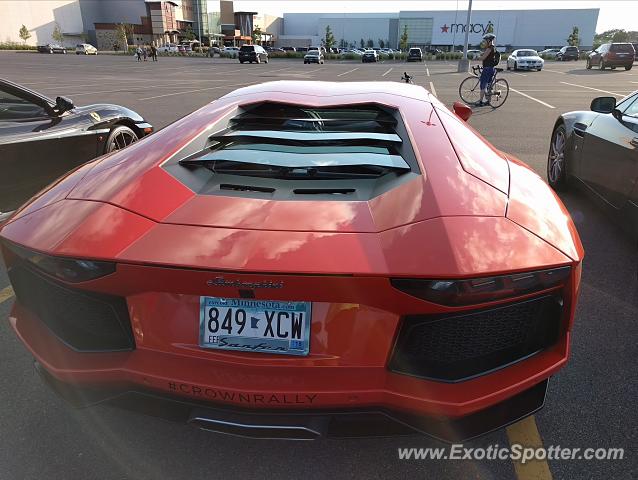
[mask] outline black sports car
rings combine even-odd
[[[71,100],[59,96],[55,101],[9,81],[0,79],[0,222],[32,196],[61,175],[90,160],[105,153],[123,148],[152,132],[153,128],[137,113],[121,106],[104,104],[75,107]]]
[[[66,47],[56,44],[48,44],[44,45],[38,45],[36,50],[40,53],[49,53],[47,54],[60,53],[64,54],[68,53]]]
[[[556,190],[564,189],[572,180],[577,184],[584,187],[606,206],[634,238],[638,238],[638,90],[617,103],[615,97],[597,97],[591,103],[591,110],[570,112],[560,116],[556,123],[552,134],[548,158],[547,174],[549,183]]]

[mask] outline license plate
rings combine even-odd
[[[201,296],[200,301],[200,334],[199,343],[202,348],[304,356],[308,356],[311,314],[311,302],[294,302],[212,297]]]

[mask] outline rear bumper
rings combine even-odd
[[[35,366],[42,379],[60,396],[76,407],[105,404],[168,420],[190,424],[205,430],[249,438],[299,440],[312,440],[321,436],[336,437],[370,437],[421,434],[425,434],[446,442],[461,442],[490,432],[515,422],[538,411],[543,406],[548,383],[547,379],[500,403],[471,414],[456,418],[412,414],[380,407],[371,407],[362,409],[272,410],[234,408],[217,403],[191,400],[129,385],[107,388],[81,388],[58,380],[36,361]]]

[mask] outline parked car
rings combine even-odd
[[[634,46],[630,43],[608,43],[600,46],[589,54],[586,61],[586,68],[591,70],[592,66],[597,66],[602,70],[608,68],[615,69],[618,67],[623,67],[627,70],[631,70],[634,62],[635,54]]]
[[[87,55],[95,55],[99,54],[97,48],[92,45],[88,44],[84,43],[86,44],[80,44],[76,45],[75,53],[78,55],[82,54]]]
[[[219,47],[215,46],[211,46],[208,51],[208,54],[210,58],[214,57],[214,55],[219,55],[221,54],[221,50]]]
[[[282,47],[281,49],[287,52],[295,52],[296,50],[296,48],[294,47]]]
[[[173,43],[168,43],[164,45],[159,47],[158,48],[158,52],[163,53],[179,53],[179,48],[177,44]]]
[[[414,47],[409,49],[407,57],[407,62],[417,61],[420,62],[423,60],[423,56],[422,51],[419,47]]]
[[[375,50],[371,49],[369,49],[364,52],[361,58],[362,63],[371,62],[378,62],[379,59],[378,54]]]
[[[185,54],[192,53],[192,48],[190,44],[179,44],[178,47],[178,52],[182,54]]]
[[[492,146],[461,119],[472,110],[457,103],[454,114],[421,87],[391,82],[317,82],[279,81],[248,86],[220,98],[123,151],[96,160],[44,192],[0,229],[1,251],[15,295],[10,324],[30,355],[12,354],[12,369],[34,364],[48,385],[77,405],[116,404],[225,434],[310,440],[319,436],[425,433],[456,443],[515,422],[550,404],[558,383],[546,398],[548,379],[569,363],[570,343],[584,338],[572,335],[584,252],[575,226],[561,201],[531,168]]]
[[[304,57],[304,64],[308,64],[313,63],[323,64],[325,59],[324,55],[321,51],[317,50],[310,50]]]
[[[310,46],[309,48],[308,46],[308,51],[317,50],[321,51],[324,55],[327,53],[328,53],[326,48],[323,46]]]
[[[152,127],[140,115],[122,106],[104,104],[76,107],[68,98],[58,97],[55,101],[10,81],[0,79],[0,179],[0,218],[16,209],[29,198],[61,175],[100,155],[120,149],[152,132]]]
[[[268,63],[269,57],[268,52],[262,47],[258,45],[243,45],[239,51],[239,62],[243,64],[245,62],[254,63],[262,63],[260,62]]]
[[[560,116],[553,129],[548,157],[547,173],[549,183],[555,190],[564,190],[573,185],[582,187],[596,199],[634,238],[638,240],[638,150],[638,90],[618,102],[614,97],[598,97],[591,102],[590,110],[569,112]]]
[[[436,55],[445,53],[443,51],[437,48],[433,47],[429,47],[426,49],[426,53],[432,55]]]
[[[560,61],[579,60],[579,49],[574,46],[563,46],[556,55],[556,60]]]
[[[66,47],[56,44],[47,44],[45,45],[41,45],[37,46],[37,51],[40,53],[46,53],[50,54],[57,53],[64,54],[68,53]]]
[[[468,49],[467,54],[467,58],[471,60],[476,59],[477,59],[481,56],[482,52],[481,50],[473,49]]]
[[[222,51],[223,54],[228,56],[231,58],[237,58],[239,54],[239,47],[235,47],[229,46],[231,47],[224,47]]]
[[[544,61],[535,50],[527,49],[520,49],[513,51],[507,60],[507,71],[512,69],[515,71],[519,69],[526,70],[536,70],[541,71],[544,65]]]
[[[556,48],[552,48],[550,49],[546,49],[538,53],[541,55],[547,58],[548,59],[555,59],[559,51],[560,53],[560,49]]]
[[[309,51],[309,48],[307,47],[296,47],[296,51],[299,52],[305,52]]]

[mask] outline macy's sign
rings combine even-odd
[[[489,20],[487,24],[478,23],[470,24],[469,27],[469,32],[472,33],[486,34],[491,29],[493,32],[494,27],[493,23]],[[466,25],[459,23],[453,23],[449,26],[445,24],[439,28],[441,28],[441,33],[465,33],[466,29]]]

